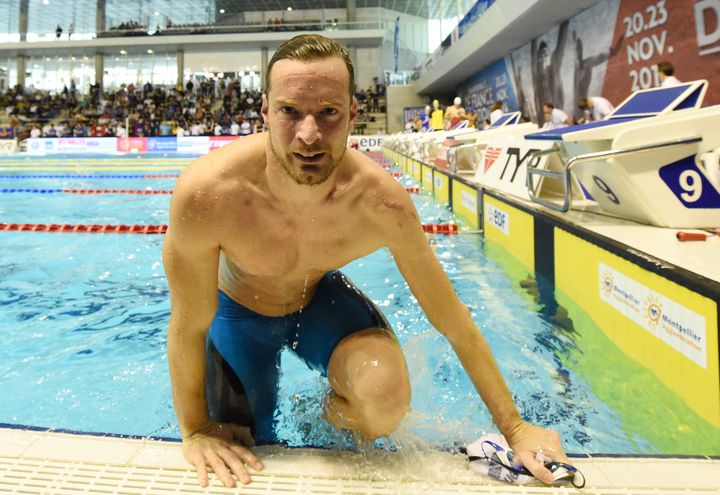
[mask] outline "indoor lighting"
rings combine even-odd
[[[159,16],[160,15],[159,11],[155,11],[154,14],[155,16]]]
[[[121,55],[125,55],[127,54],[126,50],[122,49],[120,52]]]
[[[225,9],[222,9],[222,7],[219,11],[220,14],[224,14],[225,13]]]
[[[152,49],[148,49],[147,52],[149,54],[150,54],[154,53]]]
[[[287,11],[292,11],[293,10],[292,7],[287,7]]]

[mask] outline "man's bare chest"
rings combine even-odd
[[[281,277],[316,271],[324,272],[338,268],[379,248],[381,244],[378,237],[361,217],[348,209],[338,207],[330,212],[309,212],[305,214],[286,214],[276,211],[256,210],[251,217],[236,220],[234,228],[226,229],[222,236],[222,249],[235,266],[243,272],[255,276]]]

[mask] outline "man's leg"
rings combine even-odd
[[[328,367],[328,379],[332,389],[326,400],[325,413],[328,420],[336,427],[355,430],[370,440],[393,432],[410,408],[411,393],[406,362],[399,344],[391,331],[384,328],[372,328],[356,332],[346,337],[337,345],[332,353]]]

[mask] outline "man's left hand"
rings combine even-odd
[[[523,421],[510,434],[505,436],[517,459],[539,480],[547,484],[554,484],[554,479],[552,474],[538,458],[545,457],[557,462],[570,463],[561,445],[560,437],[557,432],[539,427]]]

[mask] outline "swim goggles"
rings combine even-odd
[[[515,455],[513,451],[490,439],[486,436],[468,445],[465,453],[472,469],[482,474],[503,482],[519,484],[541,483],[536,477],[520,463],[515,464]],[[570,464],[554,461],[539,453],[537,458],[552,474],[556,484],[570,481],[577,488],[585,487],[585,477],[579,470]]]

